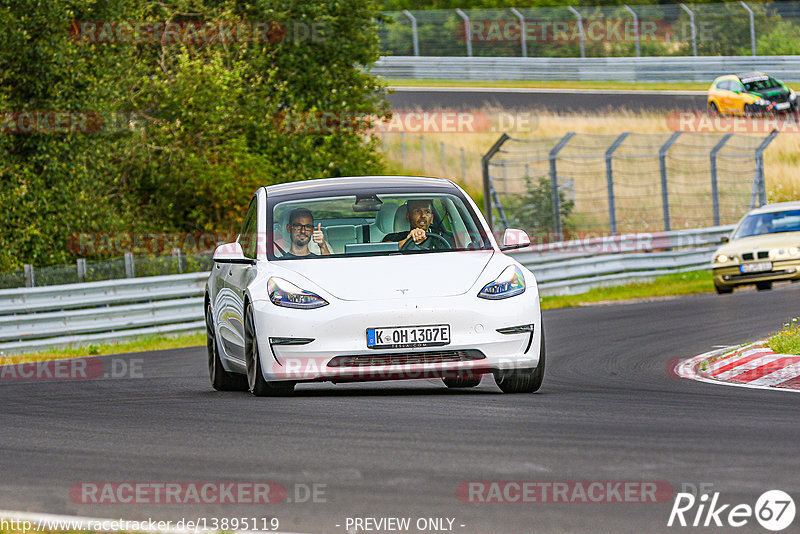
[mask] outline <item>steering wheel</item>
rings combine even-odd
[[[408,239],[400,249],[401,251],[410,250],[422,250],[433,249],[434,245],[433,242],[443,245],[443,249],[449,250],[453,248],[448,241],[443,237],[435,233],[430,232],[426,232],[426,239],[422,245],[415,243],[413,239]]]

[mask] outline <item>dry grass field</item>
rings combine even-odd
[[[567,147],[584,147],[587,153],[600,154],[621,132],[633,132],[616,153],[621,157],[614,162],[615,179],[620,179],[618,209],[623,209],[626,197],[632,203],[643,202],[625,193],[638,191],[653,204],[646,207],[654,217],[660,206],[657,148],[672,134],[677,121],[662,114],[619,112],[589,116],[583,114],[563,115],[548,113],[538,114],[522,128],[517,128],[510,134],[515,138],[532,140],[528,142],[508,143],[503,147],[515,153],[499,156],[512,159],[530,149],[533,159],[547,153],[541,151],[569,132],[579,133]],[[424,133],[424,166],[421,155],[419,134],[404,133],[406,157],[402,157],[401,135],[396,133],[385,134],[386,157],[393,167],[403,172],[448,177],[461,183],[475,196],[481,196],[482,179],[480,158],[499,137],[503,130],[497,127],[497,111],[486,110],[493,118],[493,132]],[[696,226],[694,210],[707,210],[710,202],[707,155],[720,136],[697,133],[681,136],[670,153],[693,151],[694,160],[681,162],[680,156],[668,163],[674,167],[670,195],[675,194],[676,202],[670,208],[677,213],[672,228]],[[773,140],[764,153],[764,168],[768,202],[800,199],[800,128],[789,119],[782,132]],[[728,200],[731,206],[727,215],[723,206],[723,225],[742,215],[742,198],[749,200],[753,149],[767,133],[735,135],[720,153],[719,176],[721,204],[729,189],[738,189]],[[603,206],[590,207],[585,201],[590,195],[599,196],[605,179],[603,159],[587,158],[578,148],[563,151],[565,161],[558,168],[585,177],[594,184],[591,192],[585,192],[582,206],[581,193],[576,189],[576,211],[596,210],[596,222],[603,226]],[[760,125],[741,118],[734,125],[745,131],[769,131],[770,127],[758,129]],[[687,212],[686,218],[681,220],[682,209]],[[676,209],[682,201],[685,207]]]

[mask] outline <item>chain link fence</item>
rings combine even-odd
[[[26,264],[24,270],[0,273],[0,289],[24,287],[36,287],[117,279],[166,275],[210,271],[213,264],[211,253],[186,254],[179,250],[169,254],[139,254],[127,253],[122,256],[101,260],[78,259],[75,264],[40,267]]]
[[[639,134],[626,132],[619,135],[570,133],[562,137],[521,139],[503,135],[485,156],[483,160],[485,204],[495,230],[513,227],[524,229],[543,242],[558,241],[573,234],[598,233],[616,235],[625,233],[663,231],[734,224],[748,209],[766,203],[762,153],[778,132],[764,136],[737,134],[713,134],[679,132],[669,134]]]
[[[713,4],[671,4],[593,7],[567,6],[563,7],[453,10],[437,10],[386,12],[379,31],[382,55],[407,56],[544,57],[629,57],[708,55],[738,56],[747,55],[794,55],[800,48],[800,3],[793,1],[777,2],[732,2]]]

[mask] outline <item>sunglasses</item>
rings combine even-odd
[[[296,231],[305,230],[310,232],[314,230],[314,225],[312,224],[307,225],[299,224],[291,224],[292,228]]]

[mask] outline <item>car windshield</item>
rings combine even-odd
[[[352,192],[302,198],[280,199],[270,204],[268,220],[272,228],[272,246],[268,248],[269,260],[330,257],[365,256],[383,256],[392,254],[429,253],[491,249],[491,244],[474,210],[460,195],[451,193],[390,193]],[[425,233],[416,240],[409,237],[411,230],[417,228]],[[320,230],[325,241],[320,244],[319,234]]]
[[[760,77],[746,78],[741,81],[747,91],[758,91],[770,89],[780,88],[781,86],[780,82],[769,76],[764,76]]]
[[[785,211],[756,214],[746,216],[737,229],[733,239],[757,235],[787,232],[795,232],[800,231],[800,210]]]

